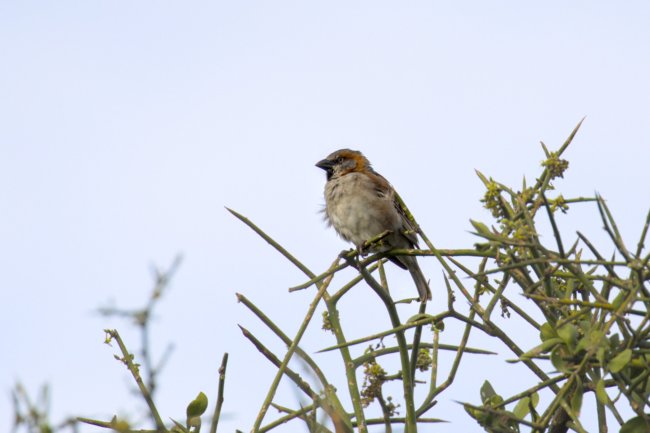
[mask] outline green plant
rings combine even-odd
[[[506,398],[498,395],[488,381],[481,388],[481,405],[464,404],[467,411],[485,430],[493,432],[517,432],[522,425],[536,432],[586,431],[579,420],[585,393],[595,392],[599,431],[607,431],[606,411],[610,412],[624,431],[646,431],[650,384],[648,307],[650,299],[645,283],[650,277],[650,254],[644,254],[644,243],[650,221],[649,213],[635,251],[627,249],[604,199],[599,196],[566,199],[560,194],[553,194],[555,181],[563,176],[570,163],[561,157],[579,129],[579,123],[558,151],[550,152],[542,142],[545,155],[542,172],[533,185],[527,186],[525,179],[519,191],[476,172],[486,188],[483,203],[495,220],[492,226],[472,220],[475,233],[482,240],[472,249],[439,249],[434,246],[403,203],[403,208],[412,220],[428,249],[422,250],[391,250],[390,255],[408,254],[435,257],[445,271],[444,282],[447,294],[447,310],[435,315],[426,314],[426,305],[421,305],[417,314],[405,321],[400,318],[388,284],[382,267],[386,253],[360,259],[355,251],[342,254],[326,272],[316,275],[278,243],[242,215],[230,211],[308,276],[309,282],[289,290],[299,290],[315,285],[317,292],[297,335],[290,340],[248,299],[238,294],[239,299],[290,347],[281,362],[249,333],[244,333],[279,369],[252,430],[266,431],[278,425],[279,420],[262,427],[266,412],[272,403],[279,378],[286,374],[312,399],[310,427],[317,431],[328,431],[324,425],[315,425],[317,410],[323,409],[337,432],[366,431],[369,425],[381,424],[390,432],[394,424],[404,424],[406,432],[415,433],[418,424],[441,420],[425,417],[440,396],[453,382],[464,354],[489,352],[466,347],[470,332],[480,332],[499,341],[516,357],[512,362],[523,363],[540,383]],[[347,341],[336,305],[349,289],[361,281],[365,281],[383,302],[393,327],[365,338]],[[320,302],[325,306],[323,327],[334,334],[337,344],[323,350],[338,350],[344,367],[352,409],[350,413],[344,409],[314,359],[298,349],[302,336]],[[606,231],[620,258],[606,259],[580,231],[568,249],[558,227],[556,212],[568,212],[571,205],[595,203]],[[498,305],[501,315],[515,314],[539,334],[539,343],[533,347],[514,341],[508,328],[509,322],[497,323],[494,312]],[[415,371],[421,367],[422,350],[431,348],[431,371],[428,380],[429,392],[422,401],[414,401]],[[320,382],[320,392],[305,387],[287,365],[294,353],[309,365]],[[441,325],[447,320],[460,321],[466,326],[462,339],[455,345],[443,346],[438,342]],[[405,412],[404,418],[395,415],[396,402],[384,400],[382,388],[389,378],[402,381],[403,400],[398,403]],[[382,338],[388,335],[395,335],[396,345],[354,356],[353,346]],[[448,376],[440,384],[437,375],[437,359],[440,350],[454,350],[456,355]],[[359,276],[333,289],[332,282],[338,271],[349,266],[358,268]],[[385,371],[377,362],[377,358],[391,355],[399,357],[399,370],[393,373]],[[536,226],[545,218],[552,228],[552,245],[544,244]],[[369,419],[364,410],[374,398],[379,401],[383,417]],[[310,415],[302,408],[291,410],[281,420],[285,422],[292,418],[308,419]],[[626,402],[637,415],[626,422],[616,408]],[[470,307],[464,313],[455,308],[454,300],[459,292]],[[422,341],[423,328],[433,324],[432,342]],[[359,367],[364,367],[365,387],[359,388]],[[547,391],[551,397],[541,408],[539,395]],[[476,270],[466,261],[481,258]],[[513,295],[523,294],[525,301],[514,302]],[[464,282],[460,275],[471,278],[473,288]],[[538,313],[545,319],[541,323],[533,317]]]
[[[297,332],[290,336],[246,296],[237,293],[237,299],[288,348],[283,354],[273,350],[245,327],[241,333],[278,370],[252,425],[252,432],[264,433],[300,419],[311,432],[367,432],[374,426],[391,433],[396,425],[408,433],[415,433],[422,424],[442,422],[435,414],[435,403],[449,390],[468,355],[488,355],[493,352],[468,346],[469,336],[474,332],[496,341],[514,357],[510,362],[523,365],[537,384],[502,395],[495,390],[506,387],[486,381],[479,388],[480,403],[463,402],[466,413],[488,432],[519,432],[523,427],[533,432],[586,432],[581,420],[586,393],[593,393],[599,433],[615,430],[611,420],[625,433],[649,431],[650,381],[650,293],[645,283],[650,279],[650,257],[644,245],[650,225],[650,212],[634,249],[627,246],[603,197],[564,198],[554,186],[570,166],[563,156],[579,128],[579,123],[559,150],[550,152],[542,142],[545,157],[541,173],[530,187],[525,180],[518,190],[477,172],[486,189],[482,202],[494,220],[490,222],[470,221],[479,240],[472,248],[440,249],[434,246],[402,201],[402,206],[428,248],[421,250],[396,250],[361,258],[356,251],[342,252],[327,270],[317,275],[246,217],[232,210],[228,210],[305,274],[309,281],[288,291],[315,288],[312,301],[306,308]],[[428,305],[393,299],[383,266],[388,255],[416,255],[435,259],[444,271],[434,306],[442,312],[430,314]],[[349,290],[362,281],[371,287],[384,308],[392,327],[350,341],[346,337],[346,323],[339,315],[339,304]],[[186,423],[164,424],[136,362],[115,330],[107,330],[107,340],[118,344],[121,354],[115,357],[127,366],[147,404],[157,432],[198,433],[209,402],[202,392],[188,405]],[[593,206],[616,253],[609,259],[580,231],[570,243],[561,235],[557,215],[577,206]],[[307,329],[315,324],[314,317],[321,317],[321,332],[332,333],[335,343],[319,352],[338,351],[346,388],[335,389],[315,355],[300,348]],[[281,378],[287,377],[309,402],[299,407],[287,407],[274,400]],[[215,433],[223,401],[227,353],[221,367],[217,401],[210,425],[211,433]],[[134,432],[129,424],[116,418],[110,421],[80,419],[87,423],[123,432]],[[462,337],[454,344],[441,343],[441,335],[448,324],[462,325]],[[512,328],[523,323],[538,337],[536,341],[517,341]],[[441,351],[453,352],[453,360],[444,378],[438,365]],[[289,365],[294,358],[300,359],[313,380],[306,380]],[[340,271],[351,266],[360,272],[352,279],[339,281]],[[402,385],[400,396],[389,396],[385,386],[396,381]],[[551,236],[540,236],[540,224],[548,224]],[[271,406],[281,413],[275,419],[267,420]],[[635,415],[625,420],[621,408],[629,408]],[[416,385],[427,389],[426,393],[415,394]],[[410,317],[406,320],[399,314],[406,309]],[[368,243],[381,241],[382,233]],[[342,404],[349,398],[351,408]]]

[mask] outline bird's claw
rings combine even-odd
[[[345,260],[346,259],[350,257],[355,250],[351,248],[352,249],[343,250],[339,253],[338,257]]]
[[[350,249],[348,250],[344,250],[339,254],[339,258],[340,258],[346,261],[349,265],[358,270],[358,259],[359,255],[357,254],[352,254],[356,250],[354,249]],[[358,248],[357,251],[358,254]]]

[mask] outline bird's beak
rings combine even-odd
[[[331,170],[334,164],[335,163],[331,160],[327,159],[323,159],[315,164],[315,166],[327,171],[327,170]]]

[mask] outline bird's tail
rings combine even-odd
[[[414,281],[419,293],[420,301],[424,302],[432,299],[432,294],[428,283],[422,272],[416,259],[416,257],[410,256],[403,256],[399,258],[405,264],[411,275]]]

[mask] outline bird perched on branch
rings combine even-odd
[[[370,246],[370,252],[381,252],[396,248],[417,248],[417,234],[414,225],[408,218],[398,199],[395,191],[386,179],[373,170],[369,161],[361,152],[347,149],[342,149],[334,152],[315,165],[327,172],[327,179],[324,196],[326,202],[325,213],[328,221],[342,238],[354,244],[361,253],[365,242],[389,230],[389,232],[381,241]],[[415,256],[390,256],[390,260],[401,268],[409,270],[419,293],[420,300],[424,302],[431,299],[431,292],[427,281],[422,273]]]

